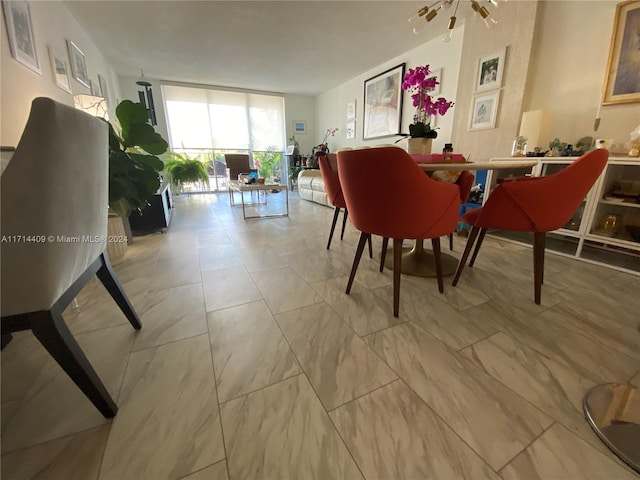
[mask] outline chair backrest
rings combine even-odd
[[[431,238],[451,233],[456,227],[460,202],[459,197],[459,188],[455,185],[431,180],[405,151],[397,147],[382,147],[338,152],[338,169],[341,186],[352,223],[358,230],[391,238],[415,239],[420,238]]]
[[[499,226],[506,221],[510,222],[508,229],[522,231],[546,232],[561,228],[572,216],[602,172],[608,160],[608,150],[598,149],[582,155],[566,168],[550,176],[502,183],[490,194],[475,224],[480,227],[486,225],[490,228],[503,228]]]
[[[49,309],[59,298],[99,256],[105,250],[108,218],[108,123],[81,111],[46,98],[36,98],[32,103],[30,115],[15,153],[0,180],[1,200],[1,219],[0,230],[3,237],[17,237],[17,242],[2,242],[1,282],[2,316]]]
[[[225,161],[226,165],[229,170],[229,176],[230,180],[237,180],[240,173],[249,173],[250,169],[250,159],[248,154],[225,154]]]
[[[323,155],[317,156],[325,190],[328,199],[334,207],[346,208],[346,204],[344,198],[338,175],[337,164],[337,154],[330,153],[327,155]]]
[[[473,174],[466,170],[463,170],[458,178],[455,183],[459,188],[459,195],[461,203],[465,203],[469,198],[470,193],[474,183],[475,178]]]

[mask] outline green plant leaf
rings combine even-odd
[[[148,110],[140,103],[135,103],[129,100],[123,100],[116,108],[116,116],[119,120],[122,131],[123,137],[127,137],[131,125],[144,123],[148,123]]]
[[[158,172],[162,171],[164,168],[164,164],[157,156],[153,155],[148,155],[133,153],[129,153],[129,156],[135,161],[139,163],[145,164],[149,166],[154,170]]]
[[[166,141],[158,134],[150,124],[146,123],[135,123],[130,125],[127,136],[123,138],[125,147],[139,147],[145,151],[153,155],[159,155],[167,151],[168,145]]]

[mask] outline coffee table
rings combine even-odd
[[[239,192],[241,196],[241,203],[243,211],[243,220],[261,218],[285,217],[289,217],[288,192],[288,186],[279,183],[265,184],[247,184],[237,181],[230,181],[229,186],[230,202],[231,206],[235,206],[233,198],[233,192]],[[263,192],[265,200],[263,205],[267,205],[267,192],[275,189],[280,190],[280,191],[284,190],[286,198],[285,201],[286,209],[286,213],[282,213],[258,215],[247,215],[246,206],[257,205],[261,204],[259,201],[259,192]],[[244,192],[258,192],[258,202],[245,203],[244,198]]]

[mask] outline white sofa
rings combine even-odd
[[[306,200],[311,201],[327,206],[332,207],[327,197],[324,186],[323,178],[319,169],[304,169],[298,175],[298,189],[300,197]]]
[[[299,196],[304,199],[330,207],[334,207],[329,201],[325,192],[324,185],[320,170],[310,169],[304,169],[298,175],[298,184]],[[357,148],[393,147],[402,148],[394,144],[382,144],[374,147],[368,146],[361,146]],[[348,147],[339,150],[351,150],[353,149]]]

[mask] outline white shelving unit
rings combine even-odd
[[[636,226],[640,228],[640,202],[640,196],[634,198],[630,195],[637,190],[640,195],[640,159],[635,157],[610,157],[605,169],[569,222],[562,228],[547,234],[547,250],[555,253],[606,266],[640,276],[640,237],[633,238],[626,226]],[[530,169],[508,170],[489,170],[487,177],[487,193],[497,186],[498,179],[528,175],[538,176],[549,175],[561,170],[574,161],[577,157],[539,157],[537,165]],[[532,241],[531,235],[526,233],[497,231],[490,233],[499,237],[530,245]],[[510,157],[500,157],[490,159],[497,162],[514,159]],[[610,225],[615,222],[615,228],[605,228],[605,223]],[[485,201],[489,195],[485,193]]]

